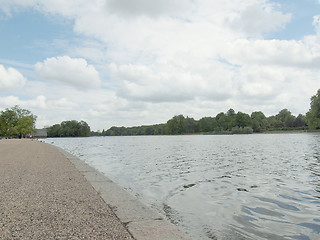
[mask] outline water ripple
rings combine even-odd
[[[69,139],[48,139],[48,142],[59,146],[74,154],[103,173],[164,215],[169,220],[197,239],[233,240],[244,239],[266,239],[270,240],[287,239],[316,240],[320,239],[320,220],[319,216],[320,204],[320,134],[255,134],[253,135],[216,136],[159,136],[137,137],[104,137]]]

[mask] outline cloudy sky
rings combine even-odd
[[[0,0],[0,111],[17,104],[38,116],[37,127],[49,126],[65,120],[84,120],[95,130],[107,129],[112,126],[130,126],[163,123],[175,115],[181,114],[198,119],[205,116],[213,116],[230,108],[243,112],[263,111],[267,116],[277,114],[282,108],[287,108],[295,115],[309,111],[310,98],[320,87],[320,0],[124,0],[45,0]]]

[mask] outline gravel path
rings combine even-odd
[[[36,141],[26,140],[0,140],[0,239],[132,239],[130,234],[110,208],[87,181],[79,172],[70,161],[55,148],[47,144]]]

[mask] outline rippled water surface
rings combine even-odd
[[[63,148],[79,157],[90,165],[94,167],[138,197],[144,202],[165,216],[172,222],[196,239],[320,239],[320,134],[255,134],[253,135],[206,136],[152,136],[130,137],[102,137],[67,139],[47,139],[46,141]]]

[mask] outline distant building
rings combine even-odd
[[[31,137],[34,138],[47,138],[47,129],[36,129],[33,133]]]

